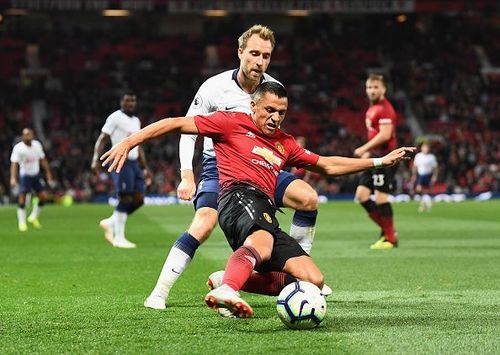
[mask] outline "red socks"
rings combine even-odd
[[[222,283],[226,284],[236,291],[239,291],[252,274],[253,269],[261,263],[261,258],[257,251],[252,246],[242,246],[231,255],[226,265],[225,271]]]
[[[242,290],[246,292],[254,293],[266,295],[277,296],[285,286],[296,281],[296,279],[290,275],[283,272],[266,272],[262,273],[252,273],[244,285],[243,284]]]
[[[384,203],[377,206],[380,214],[380,225],[383,230],[387,240],[394,244],[395,244],[397,239],[395,234],[393,218],[393,212],[392,207],[390,203]]]

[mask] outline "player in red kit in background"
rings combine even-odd
[[[397,167],[393,166],[385,168],[374,169],[361,173],[355,197],[365,209],[370,217],[382,230],[379,240],[370,246],[371,249],[378,250],[391,249],[398,246],[398,242],[394,226],[392,205],[389,201],[389,193],[393,191],[394,185],[394,175]],[[354,151],[354,156],[365,158],[372,156],[382,156],[394,149],[397,145],[396,134],[396,114],[392,105],[385,97],[387,87],[383,75],[377,74],[369,74],[366,83],[366,93],[370,104],[365,117],[368,141]],[[370,198],[373,192],[375,196],[375,202]]]

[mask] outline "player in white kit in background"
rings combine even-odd
[[[432,206],[432,198],[430,197],[432,186],[437,180],[438,172],[438,163],[435,155],[430,152],[430,145],[427,143],[423,143],[420,148],[420,152],[415,155],[412,171],[411,185],[415,185],[415,192],[420,195],[420,205],[418,211],[420,212],[429,211]]]
[[[42,228],[38,218],[47,198],[44,181],[40,173],[40,164],[45,172],[47,180],[50,186],[55,185],[49,165],[42,146],[39,141],[34,139],[34,134],[31,129],[25,128],[22,132],[22,141],[15,145],[11,154],[10,181],[11,188],[16,188],[19,183],[18,206],[17,212],[18,228],[22,233],[28,230],[27,221],[31,223],[35,228]],[[31,213],[26,221],[26,194],[35,191],[39,199],[39,203],[34,205]],[[18,180],[18,167],[19,169],[19,181]]]
[[[179,237],[169,252],[155,287],[144,303],[145,307],[156,309],[165,309],[169,292],[178,278],[190,263],[198,246],[207,239],[217,224],[217,201],[219,190],[218,172],[211,138],[204,138],[202,169],[197,189],[195,182],[192,163],[195,146],[196,136],[182,134],[179,149],[182,181],[178,187],[178,197],[183,200],[191,200],[194,196],[195,215],[188,230]],[[187,116],[203,115],[219,110],[250,113],[251,95],[260,83],[268,81],[278,82],[266,73],[275,43],[274,34],[269,28],[259,25],[254,25],[242,34],[238,40],[238,56],[240,60],[239,68],[224,72],[207,79],[200,87],[188,111]],[[290,235],[295,238],[306,252],[310,252],[315,232],[315,226],[317,215],[318,196],[312,187],[302,180],[287,172],[282,172],[279,176],[276,188],[275,200],[279,207],[285,206],[295,209]],[[324,292],[328,294],[332,291],[326,286]]]
[[[123,169],[119,174],[115,172],[111,174],[113,179],[116,194],[118,195],[119,202],[111,216],[100,221],[99,226],[103,229],[105,238],[112,246],[120,248],[135,248],[136,244],[126,239],[125,234],[125,227],[128,216],[144,204],[145,182],[150,183],[151,175],[147,166],[144,152],[141,147],[136,147],[130,151],[127,162]],[[122,95],[120,103],[120,109],[114,112],[108,116],[95,145],[92,161],[92,170],[98,175],[101,171],[101,166],[98,160],[108,142],[113,146],[118,143],[124,138],[140,130],[141,126],[140,120],[134,114],[137,103],[137,99],[135,93],[128,91]]]

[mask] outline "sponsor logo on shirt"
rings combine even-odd
[[[192,106],[195,108],[200,108],[202,106],[203,102],[203,101],[200,95],[197,95],[193,101]]]
[[[256,154],[264,158],[268,163],[279,166],[282,164],[282,159],[278,157],[270,150],[266,148],[255,146],[253,147],[252,153]]]
[[[263,215],[264,219],[269,223],[271,224],[272,222],[272,220],[270,216],[267,212],[264,212]]]

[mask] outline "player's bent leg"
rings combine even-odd
[[[290,230],[290,236],[297,240],[302,248],[308,253],[310,253],[315,234],[315,227],[317,216],[318,200],[318,196],[316,192],[311,186],[301,179],[288,177],[280,179],[277,184],[277,201],[285,206],[295,210]],[[281,191],[285,192],[280,196]],[[285,173],[283,171],[280,176]]]
[[[206,193],[203,199],[205,201],[204,206],[198,209],[187,232],[183,233],[174,244],[170,250],[162,269],[154,289],[145,301],[144,307],[161,310],[166,309],[166,304],[170,290],[180,276],[190,264],[199,245],[207,239],[217,224],[217,219],[218,215],[216,209],[217,193]]]
[[[310,282],[314,284],[319,288],[322,289],[324,284],[324,277],[320,270],[314,262],[312,258],[304,255],[302,256],[293,257],[287,260],[282,270],[299,280]]]

